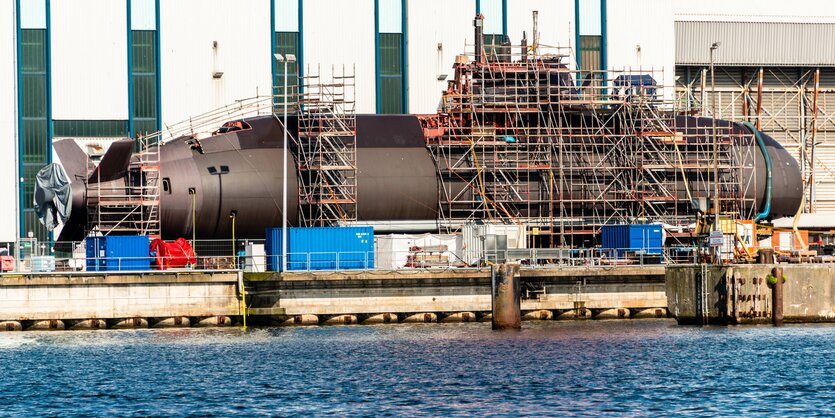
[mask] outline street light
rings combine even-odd
[[[718,159],[718,143],[716,119],[717,115],[716,108],[715,83],[714,74],[714,52],[722,43],[717,41],[710,46],[710,62],[711,84],[712,117],[713,151],[714,173],[714,200],[713,204],[714,210],[714,231],[720,231],[719,224],[719,182]],[[717,246],[715,252],[715,261],[717,264],[721,262],[720,259],[721,246]]]
[[[277,61],[284,63],[283,82],[284,87],[283,92],[283,147],[282,151],[283,157],[283,165],[282,178],[283,182],[282,193],[282,232],[281,241],[282,247],[281,263],[282,271],[286,271],[287,253],[287,206],[288,208],[287,197],[288,145],[287,132],[287,115],[288,111],[287,104],[288,99],[287,88],[288,75],[287,70],[289,62],[296,62],[296,57],[292,54],[287,54],[286,58],[277,52],[274,56]]]

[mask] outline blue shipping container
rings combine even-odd
[[[150,242],[148,236],[99,236],[86,238],[86,271],[135,271],[150,270],[149,246]]]
[[[618,257],[623,257],[626,252],[647,255],[656,255],[660,256],[663,252],[663,230],[661,224],[623,224],[619,225],[602,225],[602,249],[615,250]]]
[[[289,228],[287,233],[288,249],[287,271],[374,269],[374,236],[372,227],[310,227],[308,228]],[[281,261],[281,228],[267,228],[266,233],[265,250],[267,257],[267,271],[284,271]]]

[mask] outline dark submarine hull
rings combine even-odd
[[[273,116],[247,119],[250,129],[219,134],[200,140],[198,148],[190,138],[180,138],[161,145],[161,174],[170,186],[161,192],[161,227],[164,238],[191,236],[191,187],[196,191],[196,235],[198,239],[227,238],[231,236],[231,211],[237,211],[235,237],[248,238],[263,238],[266,227],[281,226],[283,135],[281,124]],[[436,170],[426,149],[421,126],[415,116],[394,116],[358,115],[357,120],[357,215],[359,221],[388,220],[418,220],[435,219],[437,215],[437,187]],[[296,167],[293,158],[288,157],[288,219],[291,226],[295,225],[299,209]],[[212,174],[208,168],[215,167],[216,173],[221,165],[228,167],[228,174]],[[289,118],[288,126],[297,126],[295,118]],[[295,137],[295,129],[289,133]]]
[[[247,129],[216,133],[206,138],[179,137],[160,146],[160,169],[163,185],[161,192],[160,217],[163,238],[191,237],[193,220],[196,239],[228,239],[232,233],[231,212],[236,212],[235,237],[243,239],[263,238],[265,228],[280,226],[282,217],[282,184],[283,130],[279,120],[271,115],[246,119]],[[428,149],[419,118],[414,115],[357,115],[357,216],[359,222],[412,221],[437,221],[439,217],[440,188],[438,171]],[[801,176],[797,162],[778,142],[762,134],[771,161],[773,179],[770,218],[794,215],[803,196]],[[752,178],[744,194],[755,201],[758,208],[763,206],[766,193],[765,162],[760,150],[754,149],[744,175]],[[58,241],[82,240],[85,228],[86,193],[82,184],[73,186],[73,213]],[[297,171],[292,156],[288,160],[288,220],[294,226],[299,212]],[[704,136],[694,135],[696,141],[709,141],[707,132],[712,120],[680,115],[676,120],[676,130],[696,130]],[[717,126],[730,127],[735,134],[751,135],[745,126],[725,121],[717,121]],[[292,116],[288,121],[291,133],[295,138],[297,122]],[[78,153],[61,157],[62,162],[76,158]],[[447,184],[443,187],[466,188],[464,184]]]

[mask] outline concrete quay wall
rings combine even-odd
[[[354,315],[365,316],[386,313],[408,314],[415,313],[432,313],[442,316],[457,312],[477,313],[482,316],[491,310],[491,270],[487,269],[473,269],[370,272],[315,272],[262,275],[245,275],[250,310],[252,314],[293,316],[310,315],[330,316],[339,315]],[[652,308],[661,309],[666,316],[666,301],[663,266],[644,267],[638,268],[629,267],[607,268],[524,268],[519,271],[522,284],[522,311],[548,310],[556,315],[581,308],[594,313],[612,309],[637,312]]]
[[[727,324],[770,323],[773,311],[772,291],[766,280],[775,265],[741,265],[719,266],[682,265],[668,267],[666,274],[666,290],[670,314],[681,324]],[[783,310],[784,322],[835,322],[835,266],[816,264],[780,264],[786,279],[783,285]]]
[[[125,272],[103,273],[61,273],[14,275],[0,275],[0,331],[17,330],[127,328],[231,325],[243,322],[241,285],[246,291],[246,315],[249,324],[297,325],[402,322],[468,321],[489,319],[491,308],[491,269],[478,269],[282,273],[245,273],[238,271]],[[522,268],[519,273],[522,286],[522,309],[525,319],[563,319],[651,317],[667,316],[663,266],[607,268],[596,267],[544,268]]]
[[[0,275],[0,321],[76,320],[84,319],[155,318],[236,316],[240,314],[239,289],[239,273],[235,271],[195,272],[81,273]]]

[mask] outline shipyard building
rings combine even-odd
[[[50,239],[33,208],[35,176],[42,167],[56,159],[52,145],[70,137],[88,154],[102,154],[118,139],[160,131],[187,135],[191,121],[200,120],[200,130],[232,129],[228,109],[261,103],[257,98],[279,94],[266,105],[280,105],[284,85],[323,86],[315,77],[336,75],[350,91],[350,111],[334,116],[359,133],[381,120],[361,115],[434,114],[444,108],[447,124],[467,120],[469,131],[454,133],[432,118],[399,125],[394,115],[382,126],[410,129],[435,162],[447,162],[436,174],[428,158],[426,177],[439,178],[442,194],[418,179],[411,193],[431,202],[397,210],[402,219],[424,219],[440,226],[447,219],[523,217],[541,219],[531,228],[584,234],[583,225],[595,225],[617,217],[619,208],[596,208],[594,197],[555,183],[554,178],[583,182],[582,189],[607,189],[596,198],[626,206],[640,192],[640,203],[629,208],[631,216],[649,214],[675,225],[681,210],[692,202],[679,195],[710,191],[681,184],[676,171],[684,166],[655,164],[645,175],[654,190],[618,195],[618,173],[587,179],[588,161],[575,167],[565,161],[538,160],[536,149],[515,148],[523,154],[512,171],[495,166],[487,173],[456,169],[455,162],[469,157],[464,141],[475,133],[485,135],[485,125],[466,116],[461,103],[481,107],[484,116],[504,129],[502,142],[564,134],[578,141],[577,158],[594,142],[593,153],[605,154],[606,141],[651,135],[672,163],[682,158],[677,139],[664,139],[675,125],[688,122],[656,116],[652,107],[613,112],[609,104],[594,108],[596,99],[610,100],[619,85],[614,73],[652,89],[652,99],[687,109],[695,122],[700,116],[747,123],[779,142],[799,164],[806,212],[835,213],[835,20],[835,10],[825,1],[694,2],[655,0],[254,0],[249,2],[164,0],[9,0],[0,4],[0,37],[14,40],[0,45],[0,92],[0,103],[0,244],[28,236]],[[464,69],[461,54],[478,59],[478,51],[487,51],[501,61],[503,44],[529,45],[538,65],[522,64],[523,77],[548,77],[566,68],[574,78],[553,80],[564,92],[546,99],[553,104],[518,109],[520,98],[535,103],[536,88],[521,89],[507,84],[508,76]],[[342,204],[314,205],[294,194],[296,216],[304,224],[327,223],[344,216],[361,221],[385,196],[374,196],[352,211]],[[476,84],[512,93],[515,109],[485,110],[484,100],[454,88]],[[513,112],[543,115],[613,130],[601,144],[591,140],[593,130],[564,130]],[[570,108],[583,79],[593,94],[581,105],[600,111],[590,116],[559,115]],[[759,194],[740,189],[727,194],[723,206],[736,205],[754,215]],[[752,159],[756,144],[729,143],[741,171]],[[387,144],[375,143],[352,166],[355,173],[365,155],[385,155]],[[304,136],[310,126],[300,114],[294,121],[293,137]],[[501,159],[508,154],[494,145],[477,155]],[[357,203],[357,183],[347,186],[345,202]],[[700,134],[694,130],[693,159],[710,150],[697,150]],[[738,178],[723,177],[727,189],[746,183]],[[171,186],[163,177],[155,184],[165,196]],[[652,121],[656,126],[637,127],[627,120]],[[297,160],[321,150],[297,149]],[[488,193],[480,183],[486,175],[494,180]],[[475,15],[480,26],[481,39],[476,40],[473,28]],[[391,214],[382,210],[370,218],[378,221]],[[743,135],[724,125],[724,136]],[[143,167],[160,167],[158,157]],[[389,173],[376,173],[374,179],[387,178]],[[225,174],[221,164],[212,175]],[[429,213],[411,217],[409,210]],[[305,193],[305,182],[294,193]],[[539,127],[534,133],[521,126]]]

